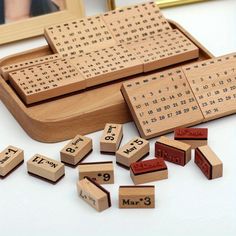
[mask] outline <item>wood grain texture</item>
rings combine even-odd
[[[10,145],[7,148],[0,152],[0,176],[4,177],[7,175],[15,168],[24,161],[24,151],[16,147]]]
[[[195,159],[194,161],[196,164],[201,170],[205,176],[209,179],[213,179],[218,178],[223,176],[223,164],[222,162],[209,146],[205,145],[207,146],[202,146],[195,149]]]
[[[120,124],[115,124],[107,123],[105,126],[102,136],[100,140],[100,151],[102,152],[115,153],[119,147],[123,136],[123,126]]]
[[[119,81],[92,89],[88,89],[82,93],[77,93],[52,100],[32,106],[26,106],[17,95],[13,89],[1,77],[0,82],[0,97],[2,101],[24,129],[32,138],[42,142],[56,142],[73,138],[79,133],[82,135],[103,129],[106,123],[119,123],[121,124],[130,121],[131,119],[128,109],[120,93],[120,88],[123,81]],[[37,49],[28,51],[4,58],[0,62],[0,66],[4,66],[20,62],[22,61],[52,54],[50,47],[42,47]],[[187,36],[200,50],[199,62],[213,57],[213,55],[179,25],[175,22],[169,21],[172,28],[177,28]]]
[[[167,70],[162,73],[158,73],[145,76],[133,81],[125,82],[122,86],[121,91],[127,103],[140,134],[142,138],[149,139],[167,132],[169,132],[180,126],[190,126],[199,123],[203,121],[203,116],[193,93],[192,93],[191,89],[181,68],[174,68],[176,69]]]
[[[91,162],[83,163],[79,164],[78,168],[79,172],[79,179],[81,180],[86,177],[88,177],[94,181],[100,184],[114,184],[114,172],[113,163],[108,161],[109,162]]]
[[[79,197],[82,199],[95,209],[100,212],[105,210],[111,206],[111,203],[110,196],[109,192],[105,190],[105,189],[95,182],[88,178],[84,178],[84,179],[78,181],[77,184],[77,189]]]
[[[131,164],[140,160],[146,156],[147,155],[148,155],[150,148],[149,143],[148,141],[138,137],[135,137],[126,144],[119,148],[116,152],[116,163],[127,168],[129,168]]]
[[[62,164],[62,163],[44,156],[39,154],[34,155],[31,159],[27,161],[27,169],[29,173],[40,177],[53,182],[57,182],[63,175],[64,177],[65,171],[64,164]]]
[[[127,47],[132,50],[143,63],[143,68],[144,72],[146,72],[176,64],[193,59],[198,58],[199,56],[199,49],[185,36],[180,31],[176,29],[177,30],[169,30],[160,34],[155,35],[150,37],[147,37],[141,40],[128,43]]]
[[[131,208],[129,209],[138,208],[155,208],[155,186],[120,186],[119,189],[119,208]]]
[[[207,121],[218,118],[228,115],[236,113],[236,53],[231,54],[220,57],[200,63],[195,63],[189,66],[185,66],[183,70],[187,78],[204,116],[204,119]]]
[[[155,146],[155,157],[159,158],[160,157],[164,158],[164,160],[183,166],[185,166],[191,159],[191,146],[185,143],[175,140],[170,139],[164,136],[162,136],[156,141]]]
[[[91,152],[93,148],[92,139],[81,135],[76,135],[76,137],[72,140],[60,151],[61,161],[64,163],[66,163],[74,166],[81,162],[83,160],[84,160],[87,155]]]

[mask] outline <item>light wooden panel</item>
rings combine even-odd
[[[121,90],[123,95],[128,105],[134,120],[142,138],[151,138],[173,130],[177,127],[184,126],[189,126],[201,122],[203,118],[202,114],[185,76],[180,68],[175,68],[177,69],[167,70],[162,73],[158,73],[143,77],[134,81],[123,83]]]

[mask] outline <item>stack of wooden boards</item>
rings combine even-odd
[[[97,85],[128,77],[134,75],[155,70],[178,63],[194,59],[199,57],[199,49],[182,33],[176,29],[172,29],[168,22],[161,13],[157,5],[153,2],[142,4],[106,13],[106,14],[90,17],[52,26],[45,29],[45,36],[55,55],[48,56],[11,65],[1,68],[1,73],[5,79],[9,81],[23,101],[27,104],[31,104],[62,95],[78,91]]]
[[[141,137],[147,139],[158,136],[171,131],[178,127],[185,127],[222,117],[236,112],[236,53],[204,61],[154,74],[142,77],[131,81],[125,82],[122,86],[121,91],[127,103],[137,127],[140,133]]]
[[[131,179],[135,185],[123,186],[119,186],[119,208],[155,208],[155,185],[139,185],[168,178],[168,168],[165,160],[184,167],[191,159],[191,149],[195,149],[195,163],[209,180],[221,177],[223,173],[223,165],[221,161],[207,144],[208,140],[208,134],[207,129],[191,128],[180,128],[175,130],[175,141],[163,136],[155,142],[155,154],[153,159],[141,160],[149,154],[149,142],[139,137],[134,138],[120,148],[121,140],[123,136],[123,132],[122,125],[109,123],[105,126],[103,134],[100,140],[100,152],[115,155],[117,164],[129,170]],[[78,135],[73,139],[60,152],[61,158],[61,162],[41,155],[37,154],[27,161],[27,170],[29,174],[54,183],[58,182],[65,174],[65,166],[62,162],[66,164],[70,166],[78,166],[79,177],[77,181],[78,196],[98,211],[103,211],[111,206],[111,197],[109,192],[102,185],[115,183],[114,167],[112,161],[94,162],[82,162],[92,150],[93,146],[91,138]],[[24,161],[24,151],[11,145],[0,153],[0,176],[5,177]]]

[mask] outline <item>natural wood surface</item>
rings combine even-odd
[[[91,152],[93,148],[92,139],[84,136],[78,135],[73,139],[60,151],[61,161],[63,162],[74,166],[81,162],[83,160],[84,160],[87,155]]]
[[[79,172],[79,179],[81,180],[86,177],[88,177],[94,181],[100,184],[114,184],[114,170],[112,161],[108,162],[91,162],[83,163],[79,164],[78,168]]]
[[[57,182],[63,175],[64,177],[65,171],[64,164],[62,164],[62,163],[44,156],[39,154],[35,154],[31,159],[27,161],[27,170],[29,173],[42,178],[53,182]]]
[[[120,144],[123,136],[123,126],[120,124],[115,124],[107,123],[104,129],[102,136],[100,140],[100,151],[102,152],[115,153],[119,147]]]
[[[155,208],[155,186],[120,186],[119,189],[119,208]]]
[[[124,123],[130,121],[131,117],[120,91],[122,80],[94,88],[85,90],[81,94],[80,92],[61,97],[57,99],[50,100],[44,103],[40,103],[33,106],[26,106],[18,96],[9,84],[4,81],[1,76],[0,83],[0,98],[28,134],[35,139],[44,142],[56,142],[73,138],[79,133],[83,135],[92,132],[103,129],[106,123]],[[51,49],[46,46],[40,48],[21,53],[5,58],[0,61],[0,66],[3,66],[20,62],[25,60],[37,58],[52,54]],[[194,44],[198,46],[200,53],[198,60],[202,61],[213,57],[211,53],[209,52],[187,32],[176,23],[169,21],[172,27],[173,28],[177,28],[187,36]]]
[[[194,94],[202,111],[205,121],[207,121],[225,116],[236,112],[236,53],[226,55],[218,58],[206,61],[203,63],[195,63],[191,65],[183,67],[183,69],[186,76]]]
[[[150,148],[149,143],[148,141],[138,137],[135,137],[127,143],[121,147],[116,151],[116,163],[127,168],[129,168],[131,164],[140,160],[146,156],[147,155],[148,155]]]
[[[78,181],[77,184],[77,189],[79,197],[82,199],[95,209],[100,212],[110,207],[111,205],[110,195],[108,191],[107,191],[102,187],[98,184],[97,184],[89,178],[85,178],[83,179]]]
[[[137,127],[142,137],[147,139],[155,137],[181,126],[188,126],[200,123],[203,119],[202,113],[187,81],[185,76],[180,68],[177,68],[169,70],[163,72],[144,76],[136,80],[125,82],[122,86],[121,90],[130,110]]]
[[[7,148],[0,152],[0,176],[4,177],[5,176],[8,174],[21,163],[24,161],[24,151],[16,147],[12,146],[8,146]]]
[[[191,159],[191,146],[185,143],[175,140],[170,139],[164,136],[162,136],[156,141],[155,146],[155,157],[160,157],[164,158],[164,160],[183,166],[185,166]]]
[[[205,145],[207,146],[202,146],[197,148],[195,151],[195,157],[194,161],[208,179],[213,179],[218,178],[223,176],[223,164],[222,162],[209,146]]]

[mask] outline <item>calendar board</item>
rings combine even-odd
[[[187,127],[197,123],[203,122],[225,116],[236,112],[236,54],[231,54],[225,56],[191,64],[187,66],[181,67],[176,70],[170,70],[138,79],[131,83],[127,82],[122,85],[121,91],[127,103],[141,136],[148,139],[168,132],[178,127]]]
[[[203,120],[203,116],[184,74],[180,68],[175,68],[177,69],[167,70],[162,73],[158,73],[142,77],[139,79],[134,81],[123,83],[121,90],[123,95],[129,107],[136,125],[140,133],[141,137],[148,139],[164,133],[172,131],[176,127],[188,125],[189,126],[199,123]]]
[[[210,60],[204,62],[192,64],[183,68],[183,70],[195,95],[204,116],[204,120],[206,121],[214,119],[228,115],[236,112],[236,53]]]

